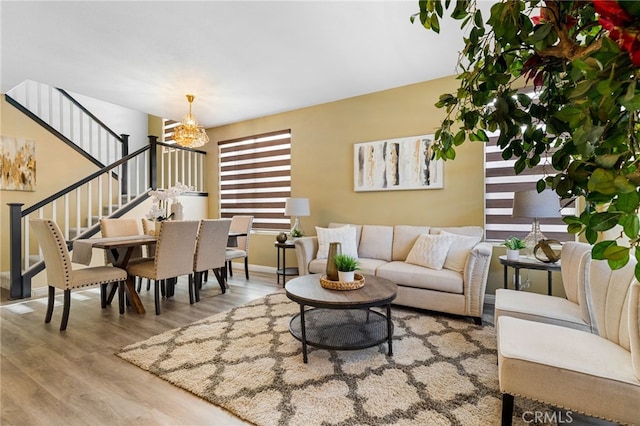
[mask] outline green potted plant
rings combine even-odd
[[[355,271],[358,267],[358,260],[351,256],[344,254],[338,254],[334,256],[334,261],[338,270],[339,281],[344,282],[350,282],[354,281]]]
[[[506,254],[507,252],[507,260],[517,261],[519,258],[519,250],[526,248],[524,241],[516,237],[512,236],[504,241],[502,245],[504,245],[507,249]]]

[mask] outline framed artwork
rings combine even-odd
[[[354,144],[354,188],[355,192],[370,191],[433,189],[443,189],[443,160],[431,159],[434,134],[360,143]]]
[[[36,141],[12,137],[0,136],[0,190],[31,191],[35,191],[36,177],[35,142]]]

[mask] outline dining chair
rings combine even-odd
[[[245,275],[247,280],[249,279],[248,259],[249,245],[249,239],[252,227],[254,217],[246,215],[236,215],[231,218],[230,232],[246,233],[246,236],[237,237],[237,245],[233,247],[227,247],[226,252],[227,271],[231,277],[233,276],[231,260],[244,258]]]
[[[154,290],[155,310],[156,314],[160,315],[160,284],[164,288],[166,280],[185,275],[190,275],[193,271],[195,244],[199,225],[199,221],[165,221],[160,223],[157,244],[154,258],[135,263],[127,267],[127,272],[132,275],[154,280]],[[189,293],[190,303],[194,304],[194,297],[192,279],[189,278]]]
[[[230,219],[213,219],[211,220],[201,220],[197,238],[194,260],[193,275],[193,283],[196,303],[200,298],[199,293],[203,283],[203,274],[210,269],[214,272],[220,286],[222,293],[226,293],[226,247],[231,221]]]
[[[120,291],[120,309],[122,313],[124,306],[124,285],[127,275],[125,270],[111,266],[101,266],[73,269],[71,259],[67,245],[61,230],[53,220],[47,219],[31,219],[30,224],[42,250],[46,270],[48,289],[48,300],[45,323],[49,323],[52,317],[55,300],[55,289],[60,287],[64,292],[63,314],[60,327],[61,331],[66,330],[69,315],[70,303],[70,290],[76,288],[99,285],[101,292],[101,307],[106,308],[106,286],[111,283],[117,283]]]
[[[510,289],[496,289],[494,317],[497,325],[499,317],[504,315],[534,321],[548,323],[591,332],[592,328],[586,295],[586,286],[589,278],[591,263],[591,244],[579,242],[565,242],[562,247],[561,256],[561,275],[566,297],[549,296],[549,295]],[[604,267],[608,267],[605,263]]]
[[[115,237],[130,236],[143,235],[138,219],[122,218],[102,218],[100,221],[101,235],[104,237]],[[129,263],[136,262],[143,258],[142,246],[134,248],[130,258]],[[111,255],[109,251],[105,251],[105,261],[107,264],[112,263]],[[141,279],[139,279],[137,285],[137,291],[139,292],[141,288]],[[150,281],[147,282],[147,290],[149,290],[150,285]],[[124,248],[122,252],[127,251]]]

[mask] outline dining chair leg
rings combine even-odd
[[[106,308],[107,302],[107,284],[102,284],[101,283],[100,288],[101,308],[104,309]]]
[[[155,307],[155,311],[156,315],[160,315],[160,281],[162,280],[154,280],[154,293]]]
[[[200,301],[200,291],[202,286],[203,272],[194,272],[193,277],[193,282],[195,298],[195,301],[198,302]]]
[[[165,280],[161,280],[160,283],[160,289],[162,297],[165,297]]]
[[[225,282],[226,284],[226,270],[225,272],[226,267],[226,266],[220,269],[214,269],[213,271],[220,286],[221,290],[223,294],[226,292],[226,287]]]
[[[232,264],[231,260],[230,262],[229,260],[227,263],[227,268],[228,276],[233,277]]]
[[[189,298],[190,304],[194,304],[195,299],[194,296],[194,281],[193,274],[189,274],[188,279],[189,294]]]
[[[150,279],[147,279],[147,291],[150,291],[151,281]]]
[[[206,282],[208,281],[208,270],[207,270],[205,271],[204,272],[204,276],[203,281]]]
[[[49,285],[48,290],[48,298],[47,309],[45,317],[45,323],[49,323],[51,320],[54,307],[55,299],[55,287]]]
[[[248,257],[245,257],[244,259],[245,275],[247,280],[249,280],[249,274],[248,261]]]
[[[125,283],[123,282],[119,282],[118,285],[118,289],[119,309],[119,313],[124,315],[125,311]]]
[[[62,331],[66,330],[68,322],[70,306],[70,296],[71,292],[70,289],[65,289],[64,294],[63,311],[60,329]]]

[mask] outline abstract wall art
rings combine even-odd
[[[0,136],[0,190],[31,191],[35,191],[36,175],[35,141],[26,139],[4,136]]]
[[[354,188],[355,192],[366,191],[405,190],[426,189],[443,189],[443,160],[432,159],[432,146],[434,142],[434,135],[423,135],[395,139],[358,143],[354,145]]]

